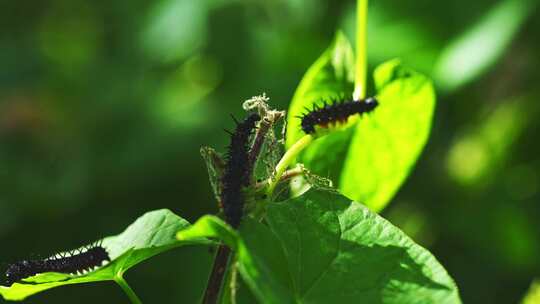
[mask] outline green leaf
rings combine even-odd
[[[408,176],[427,141],[430,131],[435,104],[435,94],[431,81],[426,77],[400,65],[399,61],[395,60],[386,63],[378,67],[375,72],[375,84],[377,88],[377,98],[380,104],[373,114],[359,120],[348,150],[348,154],[343,167],[339,184],[339,189],[346,195],[355,200],[363,202],[374,211],[382,210],[388,203]]]
[[[534,280],[524,298],[522,299],[521,304],[536,304],[540,302],[540,280],[536,279],[537,280]]]
[[[108,252],[111,259],[110,263],[97,270],[84,275],[75,275],[59,273],[43,273],[26,279],[22,282],[15,283],[10,287],[0,286],[0,294],[7,300],[22,300],[29,296],[42,291],[59,286],[73,284],[112,280],[137,264],[164,251],[189,243],[209,243],[205,239],[194,239],[189,242],[179,242],[175,237],[176,232],[189,226],[188,222],[168,210],[163,209],[146,213],[132,224],[122,234],[105,238],[102,245]]]
[[[340,97],[344,94],[351,97],[354,86],[354,54],[349,41],[341,32],[338,32],[333,43],[306,72],[295,93],[289,108],[289,112],[287,120],[287,127],[286,146],[289,147],[304,135],[300,127],[300,119],[296,117],[306,112],[305,107],[309,108],[313,105],[323,100],[327,100]]]
[[[435,94],[431,81],[423,75],[402,66],[398,61],[394,60],[383,64],[376,69],[374,78],[380,105],[374,112],[359,119],[351,119],[349,124],[313,141],[307,149],[299,155],[297,161],[305,164],[310,171],[333,180],[342,193],[355,200],[363,202],[374,211],[380,211],[386,206],[409,174],[427,141],[430,130],[435,103]],[[314,64],[308,71],[301,82],[290,105],[288,117],[287,142],[288,148],[303,135],[298,117],[305,111],[304,106],[309,108],[315,103],[337,96],[352,96],[354,65],[349,43],[343,35],[338,34],[335,42]]]
[[[205,217],[186,230],[179,232],[181,241],[206,237],[215,237],[221,239],[236,250],[240,274],[260,303],[460,303],[457,287],[444,269],[428,251],[415,243],[397,228],[361,204],[353,202],[337,193],[311,190],[301,196],[282,203],[271,203],[267,210],[266,225],[247,219],[241,226],[240,234],[234,231],[216,217]]]

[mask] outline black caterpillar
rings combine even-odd
[[[249,162],[249,138],[252,132],[255,128],[256,122],[262,118],[256,114],[251,114],[244,121],[238,122],[235,118],[236,128],[233,134],[229,132],[231,138],[226,157],[226,164],[224,173],[221,179],[222,188],[221,195],[221,202],[226,222],[234,228],[238,227],[243,216],[244,200],[244,196],[242,192],[242,188],[248,186],[250,182],[252,168]]]
[[[325,101],[321,107],[314,105],[312,109],[302,116],[298,117],[301,119],[301,129],[307,134],[311,134],[315,133],[315,126],[326,128],[329,124],[346,122],[349,117],[355,114],[362,114],[371,112],[378,106],[378,102],[375,98],[371,97],[364,100],[354,101],[336,101],[329,104]]]
[[[68,253],[58,254],[52,257],[42,260],[23,260],[9,265],[5,273],[7,286],[10,286],[14,283],[35,275],[40,273],[51,272],[55,272],[71,274],[76,274],[94,270],[94,268],[102,266],[103,262],[111,260],[106,250],[99,244],[94,244],[81,249],[77,249]]]

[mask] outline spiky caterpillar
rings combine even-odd
[[[6,277],[6,283],[9,287],[14,283],[35,275],[41,273],[50,272],[54,272],[70,274],[77,274],[92,270],[103,265],[103,262],[110,261],[110,258],[106,250],[99,244],[94,244],[89,246],[66,253],[57,254],[46,259],[40,260],[24,260],[8,265],[5,275]]]
[[[371,97],[363,100],[355,101],[346,100],[344,101],[335,101],[329,104],[325,101],[322,107],[316,105],[310,110],[302,116],[298,117],[301,119],[301,129],[307,134],[313,134],[316,132],[315,127],[318,126],[324,128],[328,127],[328,125],[335,123],[345,123],[349,117],[356,114],[362,114],[371,112],[378,106],[378,102],[375,98]]]
[[[230,133],[231,137],[226,159],[226,164],[224,173],[221,179],[222,188],[221,195],[221,202],[226,222],[234,228],[238,227],[243,216],[243,212],[245,201],[242,189],[249,185],[252,169],[249,160],[249,138],[257,123],[261,118],[258,114],[250,114],[244,121],[240,122],[236,121],[236,128],[234,132]]]

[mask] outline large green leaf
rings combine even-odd
[[[428,251],[415,243],[397,228],[361,204],[353,202],[337,193],[311,190],[301,196],[282,203],[276,203],[269,205],[265,219],[267,226],[249,219],[244,222],[238,234],[216,217],[206,216],[186,230],[180,231],[178,235],[181,240],[189,240],[204,237],[217,237],[236,249],[241,276],[261,303],[446,303],[460,303],[457,287],[444,269]]]
[[[112,280],[116,277],[135,265],[159,253],[187,243],[209,243],[202,239],[194,239],[187,242],[179,242],[175,237],[176,232],[189,226],[188,222],[168,210],[163,209],[146,213],[132,224],[120,235],[104,238],[102,246],[107,250],[112,261],[105,266],[85,275],[75,275],[59,273],[43,273],[26,279],[22,282],[15,283],[10,287],[0,286],[0,294],[7,300],[22,300],[31,295],[52,288],[64,285]]]
[[[374,111],[361,119],[353,120],[344,128],[334,130],[329,134],[314,141],[299,157],[297,161],[305,164],[308,169],[315,173],[332,179],[343,193],[353,199],[364,203],[374,211],[381,211],[391,199],[409,174],[426,143],[430,131],[435,102],[435,95],[431,81],[424,76],[402,66],[399,61],[393,60],[378,67],[375,72],[376,95],[380,104]],[[290,105],[288,117],[287,142],[288,148],[303,135],[298,117],[305,112],[304,108],[336,96],[351,96],[353,84],[354,66],[349,43],[343,35],[338,34],[335,42],[314,64],[308,71],[301,82]]]
[[[351,95],[354,85],[354,54],[351,45],[345,36],[339,31],[334,41],[330,47],[321,55],[305,74],[295,93],[289,108],[287,123],[288,128],[287,131],[286,144],[288,148],[304,135],[300,127],[300,119],[297,117],[306,112],[305,108],[310,108],[315,104],[321,104],[323,100],[327,100]]]
[[[339,188],[346,195],[355,200],[363,202],[373,210],[378,211],[385,207],[408,176],[427,141],[430,131],[435,104],[435,94],[431,81],[424,76],[400,65],[399,61],[395,60],[379,66],[375,72],[375,83],[377,90],[377,98],[380,104],[373,114],[360,120],[355,127],[355,133],[351,141],[339,182]]]

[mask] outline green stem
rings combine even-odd
[[[267,190],[267,196],[270,197],[274,190],[281,177],[287,168],[295,159],[298,154],[306,147],[310,144],[314,137],[310,135],[305,135],[292,146],[288,149],[279,162],[276,167],[274,176],[269,180],[269,184]]]
[[[128,298],[130,299],[131,303],[136,304],[142,304],[142,302],[138,297],[133,290],[128,284],[123,277],[123,273],[119,272],[115,277],[114,281],[120,286]]]
[[[360,100],[366,98],[367,72],[367,22],[368,0],[357,0],[356,33],[356,56],[355,79],[355,87],[353,97],[356,100]]]

